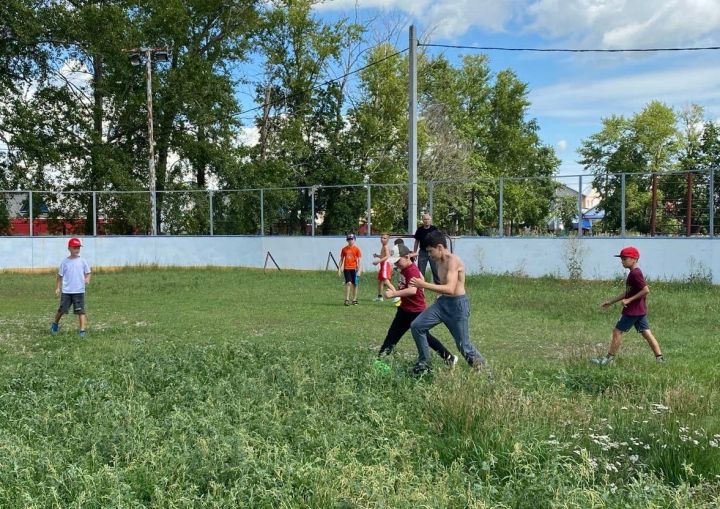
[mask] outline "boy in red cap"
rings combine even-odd
[[[638,262],[640,255],[639,250],[631,245],[622,249],[619,255],[614,256],[620,257],[623,267],[630,270],[626,282],[626,288],[624,292],[603,302],[601,306],[605,309],[617,302],[622,302],[623,307],[622,314],[612,333],[612,339],[606,356],[591,360],[596,364],[603,366],[612,363],[621,345],[623,333],[629,331],[633,326],[645,339],[655,355],[656,361],[660,363],[665,361],[658,342],[650,330],[647,314],[646,296],[649,292],[649,288],[646,283],[642,272],[638,266]]]
[[[67,313],[72,304],[74,312],[79,317],[80,336],[84,337],[86,333],[86,315],[84,301],[85,285],[89,284],[91,272],[89,265],[80,255],[81,241],[77,238],[71,238],[68,243],[68,248],[70,255],[61,262],[56,281],[55,295],[60,298],[60,306],[51,325],[51,334],[56,334],[60,328],[59,322],[63,315]]]

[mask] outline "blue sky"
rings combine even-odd
[[[426,43],[477,46],[603,49],[720,46],[720,0],[332,0],[315,7],[319,16],[332,19],[342,16],[364,20],[374,19],[379,33],[387,26],[401,25],[398,47],[407,47],[407,26],[412,23],[417,27],[419,40]],[[639,111],[649,102],[657,99],[679,110],[692,103],[704,106],[706,119],[720,120],[720,50],[695,52],[586,54],[548,53],[488,52],[493,70],[513,68],[520,80],[529,84],[531,105],[528,116],[538,119],[543,142],[554,147],[562,162],[559,175],[583,174],[576,151],[582,140],[600,129],[602,118],[614,114],[631,115]],[[471,50],[424,48],[434,54],[442,52],[452,61]]]

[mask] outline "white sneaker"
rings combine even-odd
[[[610,364],[614,361],[614,357],[611,357],[605,356],[603,357],[595,358],[591,359],[591,362],[597,365],[602,366],[606,366]]]
[[[379,296],[375,298],[374,297],[373,301],[378,302],[382,302],[384,300],[382,296]]]
[[[458,357],[452,354],[451,353],[449,358],[445,359],[445,363],[451,370],[455,367],[458,362]]]

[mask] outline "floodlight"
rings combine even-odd
[[[164,50],[158,50],[154,52],[154,57],[155,61],[160,62],[165,62],[169,61],[169,53],[167,50],[163,49]]]
[[[129,56],[130,61],[132,66],[138,66],[142,64],[142,59],[141,54],[136,52],[137,53],[131,53]]]

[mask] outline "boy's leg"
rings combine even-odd
[[[650,330],[647,329],[641,332],[641,334],[645,339],[652,350],[656,357],[662,356],[661,349],[658,342]]]
[[[418,352],[418,365],[429,367],[431,362],[428,340],[428,331],[437,324],[442,322],[441,311],[437,304],[433,304],[422,312],[411,324],[411,330]]]
[[[613,329],[611,342],[608,349],[608,354],[612,356],[616,355],[620,348],[622,343],[622,337],[623,331],[622,331],[616,327]]]
[[[356,302],[357,302],[358,285],[352,283],[353,295],[353,301]]]
[[[409,328],[412,322],[418,314],[416,313],[410,313],[399,308],[398,308],[395,316],[389,328],[385,339],[379,351],[379,355],[389,354]]]
[[[443,360],[448,360],[452,358],[451,352],[434,336],[428,332],[427,336],[429,347],[440,355]]]
[[[469,336],[469,301],[465,295],[461,297],[447,298],[439,298],[438,301],[443,309],[443,314],[447,317],[443,321],[453,337],[459,350],[468,363],[472,366],[480,366],[486,363],[485,358],[482,356],[471,342]]]
[[[351,283],[347,282],[345,284],[345,299],[346,301],[350,299],[350,297]]]
[[[79,321],[79,326],[81,331],[85,331],[86,330],[87,318],[85,313],[84,312],[78,315]]]

